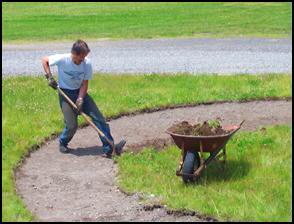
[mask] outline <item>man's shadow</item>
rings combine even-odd
[[[91,147],[81,148],[79,147],[75,149],[71,148],[70,149],[69,154],[72,154],[76,156],[88,156],[92,155],[95,156],[99,155],[98,156],[103,154],[103,147],[101,146],[93,146]]]

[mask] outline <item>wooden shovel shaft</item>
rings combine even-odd
[[[81,114],[85,119],[98,133],[100,135],[105,138],[108,143],[110,144],[113,149],[113,153],[114,151],[114,146],[112,142],[105,136],[103,132],[99,130],[93,122],[89,119],[85,113],[81,112],[80,112]],[[70,103],[73,108],[77,109],[77,108],[76,104],[72,102],[72,100],[59,88],[61,87],[57,87],[58,91],[63,95],[68,102],[69,103]]]

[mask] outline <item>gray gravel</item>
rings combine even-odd
[[[97,134],[91,126],[78,130],[69,145],[74,150],[68,154],[63,154],[58,151],[58,139],[49,142],[31,155],[16,173],[16,187],[27,208],[35,214],[40,221],[195,221],[206,221],[196,216],[182,216],[168,215],[165,208],[148,211],[142,210],[143,206],[140,202],[138,195],[128,196],[124,194],[117,188],[118,168],[114,161],[100,157],[102,152],[101,143]],[[262,101],[260,102],[214,104],[183,108],[171,109],[150,113],[146,113],[133,116],[124,116],[109,122],[112,134],[117,143],[123,136],[127,141],[126,148],[132,150],[134,144],[144,143],[148,140],[152,140],[160,138],[171,139],[164,131],[174,123],[184,120],[194,123],[197,118],[201,121],[221,116],[224,120],[222,124],[238,124],[244,119],[246,120],[240,131],[251,130],[265,126],[277,124],[292,124],[292,101]],[[175,181],[181,181],[178,176],[174,175]],[[161,198],[153,198],[153,203]]]
[[[292,73],[292,39],[288,38],[281,39],[259,38],[224,38],[220,39],[212,38],[167,38],[163,39],[131,40],[109,41],[111,40],[88,41],[91,52],[89,56],[92,59],[94,72],[115,73],[119,74],[124,73],[137,74],[148,73],[176,73],[187,72],[193,74],[209,74],[213,73],[224,74],[253,73]],[[60,53],[68,53],[72,45],[72,42],[53,42],[55,43],[30,44],[26,45],[10,44],[3,45],[2,52],[2,76],[11,75],[18,75],[43,74],[43,69],[40,61],[42,56]]]

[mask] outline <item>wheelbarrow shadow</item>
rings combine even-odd
[[[75,149],[71,149],[68,153],[76,156],[95,156],[99,155],[98,156],[103,154],[103,147],[101,146],[94,146],[90,147],[87,147],[83,148],[79,147]]]
[[[202,172],[201,176],[197,182],[194,184],[201,185],[206,185],[210,183],[216,182],[233,181],[239,180],[247,176],[251,168],[251,166],[249,162],[245,160],[228,160],[226,164],[225,163],[225,167],[223,170],[223,164],[218,163],[214,161]]]

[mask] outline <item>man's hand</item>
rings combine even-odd
[[[53,77],[49,79],[49,87],[50,85],[53,89],[57,89],[58,84],[57,83],[54,79]]]
[[[48,85],[52,87],[53,89],[57,89],[58,84],[57,83],[53,77],[51,73],[49,73],[45,75],[48,81],[49,81]]]
[[[83,102],[83,98],[79,97],[76,101],[77,110],[80,115],[80,113],[82,108]]]

